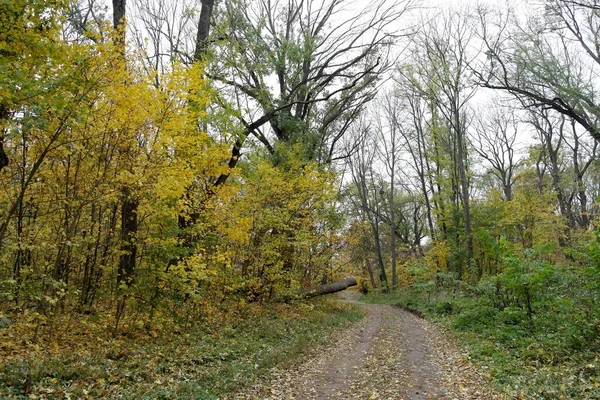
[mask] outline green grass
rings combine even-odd
[[[351,322],[363,318],[358,308],[327,301],[247,308],[216,329],[204,326],[197,326],[176,334],[165,330],[156,339],[145,340],[121,338],[88,337],[88,346],[84,341],[70,351],[55,351],[40,349],[0,365],[0,398],[70,398],[176,399],[215,399],[234,393],[252,383],[259,377],[267,374],[271,367],[289,364],[302,357],[309,348],[329,340],[336,331]]]

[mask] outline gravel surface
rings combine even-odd
[[[269,380],[260,382],[248,390],[232,397],[236,399],[289,399],[308,400],[351,399],[419,400],[434,399],[501,399],[499,395],[493,392],[484,378],[468,361],[466,355],[459,352],[454,345],[443,336],[434,325],[399,308],[391,306],[359,303],[355,301],[358,294],[346,290],[341,297],[358,305],[365,311],[365,318],[343,331],[334,343],[315,349],[301,362],[287,369],[274,369]]]

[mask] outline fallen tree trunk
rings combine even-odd
[[[334,283],[319,285],[307,288],[299,289],[298,294],[302,297],[308,298],[338,292],[346,289],[349,287],[357,285],[357,281],[355,277],[347,277]]]

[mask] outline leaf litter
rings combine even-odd
[[[434,399],[466,400],[473,399],[501,399],[501,395],[494,391],[485,377],[452,342],[443,335],[436,326],[397,307],[385,305],[359,303],[354,300],[358,294],[346,291],[344,298],[360,306],[366,314],[364,318],[341,333],[333,343],[315,348],[304,360],[291,366],[272,369],[270,377],[261,380],[245,391],[232,396],[233,399],[306,400],[347,399],[423,400]]]

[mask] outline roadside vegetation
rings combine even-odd
[[[376,80],[392,65],[369,56],[372,52],[387,51],[390,34],[382,28],[403,10],[379,9],[348,16],[344,30],[332,29],[331,9],[306,23],[308,9],[300,4],[293,16],[282,3],[269,8],[243,1],[126,2],[80,1],[9,1],[0,3],[0,398],[213,398],[238,390],[274,365],[295,360],[306,350],[329,336],[346,321],[359,318],[358,312],[329,303],[303,301],[302,289],[344,278],[337,255],[345,218],[338,210],[339,171],[332,161],[342,153],[342,136],[374,94]],[[276,95],[271,84],[274,74],[281,82]],[[356,41],[361,36],[373,38],[370,44]],[[378,22],[366,25],[365,16]]]
[[[600,398],[600,228],[598,143],[600,139],[597,74],[600,62],[598,55],[599,25],[598,3],[591,1],[548,0],[515,4],[515,8],[480,6],[468,9],[460,7],[442,10],[414,34],[409,50],[396,70],[393,88],[376,99],[376,106],[361,125],[372,139],[349,159],[351,183],[346,189],[348,214],[354,217],[349,229],[347,258],[362,277],[362,291],[372,293],[365,300],[398,304],[440,321],[509,398],[592,399]]]
[[[529,249],[520,256],[505,254],[502,259],[503,272],[480,280],[475,286],[458,281],[450,274],[423,275],[423,269],[413,268],[413,283],[390,294],[372,293],[363,297],[363,301],[396,305],[437,322],[465,349],[476,364],[507,398],[536,399],[594,399],[600,397],[600,287],[596,278],[598,273],[597,244],[592,244],[589,255],[578,253],[579,261],[591,266],[585,267],[566,259],[558,262],[554,253],[543,247]]]
[[[0,368],[0,397],[4,399],[17,398],[36,398],[53,399],[76,398],[175,399],[179,398],[214,399],[232,395],[253,383],[273,367],[285,368],[307,355],[313,347],[327,342],[350,323],[363,317],[356,308],[336,302],[315,300],[310,302],[256,306],[229,307],[229,311],[216,313],[212,319],[174,321],[159,315],[145,326],[132,319],[124,322],[129,327],[115,338],[99,316],[87,316],[74,321],[66,321],[54,335],[43,335],[40,331],[37,338],[32,337],[32,331],[19,326],[0,331],[0,339],[3,358]]]

